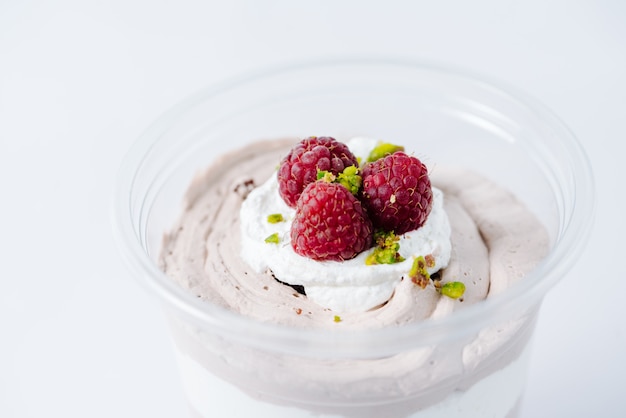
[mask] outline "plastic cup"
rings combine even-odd
[[[388,418],[465,417],[516,417],[524,389],[532,337],[542,299],[548,290],[569,271],[581,252],[591,225],[594,189],[591,170],[585,154],[571,132],[545,108],[519,93],[467,73],[415,62],[367,60],[340,60],[288,67],[259,73],[205,89],[177,106],[157,120],[131,148],[120,167],[115,195],[114,220],[121,251],[133,274],[162,305],[171,326],[175,350],[192,417],[384,417]],[[299,329],[261,323],[201,301],[178,285],[157,268],[161,240],[180,214],[180,203],[194,173],[209,166],[216,157],[258,139],[328,135],[343,139],[358,135],[387,139],[428,156],[429,161],[472,168],[517,194],[545,225],[550,235],[550,251],[543,261],[523,279],[505,291],[444,318],[378,330],[337,332]]]

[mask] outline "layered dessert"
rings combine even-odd
[[[222,157],[195,178],[189,188],[178,224],[165,235],[160,263],[167,275],[199,298],[256,321],[270,322],[287,327],[319,329],[331,332],[410,326],[413,322],[434,320],[481,301],[512,286],[540,261],[548,251],[548,233],[532,213],[513,194],[475,172],[461,168],[441,166],[414,150],[368,138],[354,138],[344,142],[327,137],[256,142]],[[520,316],[453,343],[418,348],[383,358],[303,358],[248,348],[195,330],[178,328],[181,367],[185,372],[193,410],[206,417],[218,410],[220,400],[211,398],[209,393],[222,389],[219,399],[251,405],[248,412],[266,410],[274,416],[373,417],[506,416],[514,413],[522,388],[521,383],[502,391],[507,382],[522,382],[532,321]]]

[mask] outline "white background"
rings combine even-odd
[[[187,413],[167,332],[158,305],[131,278],[119,258],[111,233],[109,207],[116,168],[129,145],[156,117],[184,97],[209,84],[262,67],[303,59],[359,54],[381,54],[424,59],[466,68],[515,86],[546,104],[568,124],[584,145],[594,167],[597,184],[597,220],[586,251],[567,277],[546,297],[538,329],[522,417],[622,417],[626,381],[626,274],[624,245],[626,202],[624,198],[626,115],[626,3],[619,1],[316,1],[67,1],[0,1],[0,417],[182,417]]]

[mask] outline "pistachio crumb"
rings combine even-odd
[[[268,243],[278,244],[280,241],[278,233],[275,233],[265,238],[265,242]]]
[[[435,267],[436,262],[435,261],[435,257],[431,254],[429,254],[424,257],[425,259],[426,267],[431,268]]]
[[[427,286],[430,280],[430,275],[427,270],[426,265],[426,261],[423,256],[419,256],[414,259],[413,264],[409,272],[409,276],[414,284],[415,284],[423,289]]]
[[[399,238],[393,232],[377,231],[374,235],[374,241],[376,245],[373,252],[369,254],[365,261],[365,265],[386,264],[394,264],[406,260],[398,253],[400,246],[398,242]]]
[[[370,163],[386,156],[394,153],[398,151],[404,151],[404,148],[405,147],[389,143],[385,143],[381,141],[379,141],[375,148],[371,151],[367,159]]]
[[[328,171],[317,170],[317,181],[324,181],[330,183],[337,183],[342,185],[348,189],[353,195],[357,195],[362,184],[362,177],[358,173],[358,168],[353,165],[347,167],[340,173],[336,176]]]
[[[337,315],[335,315],[333,319],[335,323],[336,322],[337,323],[342,321],[341,317]]]
[[[321,180],[326,182],[331,183],[335,181],[336,177],[332,172],[320,170],[318,168],[317,175],[317,180]]]
[[[282,214],[278,213],[276,213],[268,215],[267,220],[267,222],[273,224],[281,222],[285,221],[284,220],[284,218]]]
[[[458,299],[462,297],[465,291],[465,286],[463,282],[448,282],[441,287],[441,293],[444,295],[449,297],[453,299]]]
[[[337,177],[337,182],[347,188],[353,195],[357,195],[362,184],[362,177],[358,173],[358,168],[353,165],[345,168],[342,173],[339,173]]]

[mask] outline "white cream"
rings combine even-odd
[[[303,285],[308,298],[320,305],[336,312],[364,312],[388,301],[402,277],[407,275],[416,257],[431,255],[435,258],[435,265],[427,270],[432,274],[447,266],[451,255],[450,224],[443,207],[444,193],[434,187],[432,210],[423,226],[399,237],[400,255],[406,259],[397,264],[366,265],[365,259],[375,250],[371,249],[361,253],[353,259],[340,262],[334,261],[317,261],[296,254],[291,245],[290,230],[295,210],[287,206],[279,195],[277,178],[274,174],[262,185],[251,192],[243,203],[240,211],[242,259],[258,274],[270,269],[278,280],[294,285]],[[356,150],[355,155],[361,156],[377,142],[366,138],[355,138],[347,144]],[[282,214],[286,221],[273,224],[267,221],[268,214]],[[274,233],[278,234],[280,240],[278,244],[266,243],[265,239]]]

